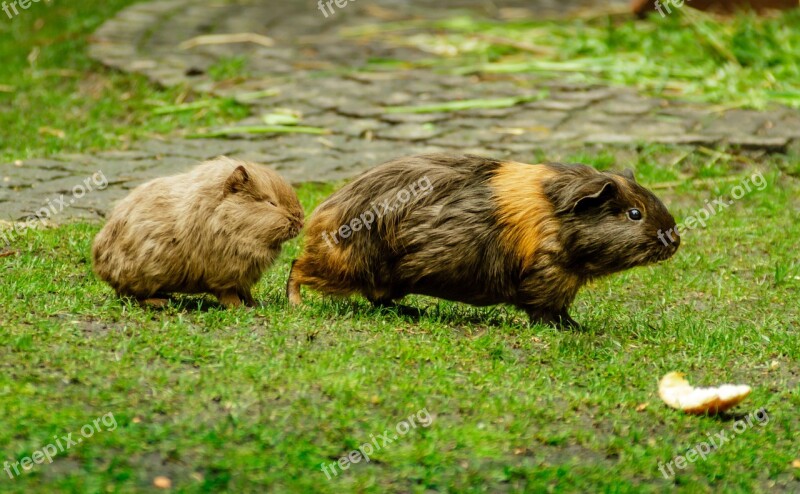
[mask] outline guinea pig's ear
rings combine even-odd
[[[570,202],[568,206],[571,213],[578,213],[600,205],[604,203],[615,195],[617,191],[617,186],[613,179],[607,178],[599,180],[594,180],[577,190]]]
[[[248,173],[244,167],[240,165],[236,168],[226,180],[224,188],[226,194],[234,194],[243,190],[249,182],[250,178]]]
[[[625,168],[620,174],[622,176],[634,182],[636,182],[636,180],[633,172],[634,171],[629,168]]]

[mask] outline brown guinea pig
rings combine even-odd
[[[577,326],[567,312],[580,287],[593,278],[666,259],[675,254],[680,240],[676,233],[668,233],[670,241],[658,240],[664,232],[674,232],[675,221],[659,199],[635,181],[631,172],[619,174],[600,172],[586,165],[546,164],[533,165],[471,156],[433,154],[396,159],[366,172],[325,200],[313,213],[307,225],[303,255],[293,263],[286,292],[293,306],[301,303],[301,285],[334,295],[360,293],[376,304],[389,303],[408,294],[422,294],[475,305],[512,304],[526,311],[532,322]]]
[[[106,224],[94,240],[93,247],[94,270],[99,277],[110,284],[119,296],[130,296],[148,304],[163,305],[167,293],[212,293],[226,306],[254,305],[251,288],[280,253],[282,243],[298,235],[303,223],[303,211],[293,188],[275,172],[261,165],[222,157],[200,164],[188,173],[155,179],[136,188],[113,209]]]

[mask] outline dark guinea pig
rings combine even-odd
[[[567,312],[579,289],[589,280],[637,266],[658,262],[674,255],[680,242],[673,217],[654,194],[637,183],[629,170],[620,174],[598,171],[586,165],[549,163],[533,165],[471,156],[432,154],[396,159],[368,171],[329,197],[315,211],[307,223],[304,252],[293,264],[286,291],[292,306],[301,303],[300,286],[304,285],[328,294],[341,295],[360,293],[376,304],[389,303],[408,294],[421,294],[482,306],[507,302],[526,311],[532,322],[577,326]]]

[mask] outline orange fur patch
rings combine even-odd
[[[558,173],[545,165],[533,165],[515,162],[504,162],[490,182],[498,206],[499,220],[504,227],[502,231],[502,241],[523,260],[523,266],[532,266],[543,250],[553,251],[561,249],[556,239],[561,224],[555,219],[553,204],[545,197],[542,187],[544,181]]]
[[[343,242],[336,237],[339,227],[343,223],[340,217],[332,210],[316,210],[307,224],[305,236],[305,246],[303,254],[297,260],[293,268],[289,282],[289,291],[299,290],[299,286],[307,286],[316,290],[320,290],[333,294],[345,296],[356,292],[350,280],[353,275],[354,256],[352,243],[347,241]],[[319,260],[324,260],[324,274],[320,273]]]

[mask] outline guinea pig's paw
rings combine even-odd
[[[558,316],[557,317],[556,325],[561,329],[578,330],[582,330],[583,328],[580,323],[574,320],[572,317],[565,313]]]
[[[566,311],[556,312],[534,309],[526,310],[530,320],[530,324],[550,325],[559,329],[567,329],[578,330],[582,329],[581,325],[576,321],[570,317]]]
[[[228,291],[224,291],[220,293],[216,294],[219,301],[225,308],[237,308],[242,306],[242,301],[236,291],[232,290]]]
[[[149,308],[162,309],[166,307],[169,303],[169,299],[165,298],[148,298],[144,299],[137,299],[137,302],[144,308]]]
[[[255,300],[250,292],[246,291],[247,292],[238,292],[239,297],[247,308],[254,308],[259,307],[262,305]]]

